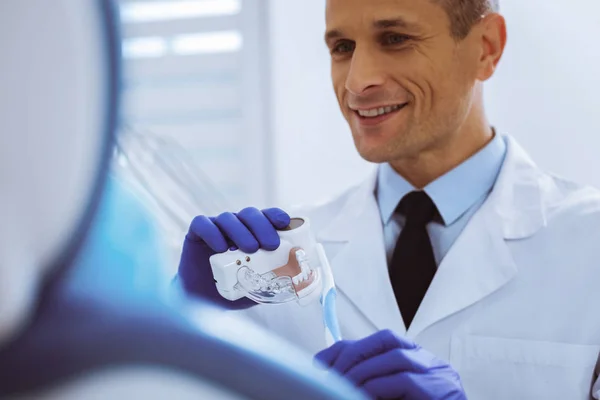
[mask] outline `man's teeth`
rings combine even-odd
[[[365,117],[375,117],[386,114],[391,112],[396,111],[402,106],[398,105],[395,105],[393,106],[383,107],[366,110],[359,110],[357,111],[360,116]]]

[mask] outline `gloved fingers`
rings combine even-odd
[[[225,236],[231,240],[235,246],[239,248],[242,252],[250,254],[256,252],[259,248],[259,243],[254,236],[242,221],[234,214],[227,212],[221,214],[213,220],[214,222]]]
[[[406,337],[393,334],[393,332],[389,331],[387,331],[393,335],[396,342],[398,348],[405,349],[409,350],[410,349],[416,350],[421,348],[419,345]]]
[[[389,330],[382,330],[372,335],[360,340],[345,348],[337,358],[332,367],[341,374],[346,374],[351,368],[360,363],[375,356],[385,353],[393,349],[402,348],[410,345],[411,343],[407,341],[401,341],[394,333]]]
[[[427,368],[419,362],[418,351],[414,350],[394,349],[379,355],[375,356],[357,364],[344,375],[355,384],[360,386],[369,380],[402,372],[427,373]]]
[[[263,209],[262,212],[269,220],[274,227],[279,230],[283,229],[289,226],[291,221],[290,216],[284,211],[278,208],[270,208],[266,209]]]
[[[342,340],[337,342],[328,348],[323,350],[315,355],[315,360],[323,364],[327,367],[331,367],[335,362],[344,349],[353,342],[348,341],[346,340]]]
[[[369,380],[359,387],[361,389],[374,398],[381,399],[411,399],[434,398],[432,397],[425,397],[419,387],[418,374],[408,373],[399,373],[385,376]]]
[[[365,382],[360,388],[372,396],[379,399],[433,399],[456,400],[467,400],[466,395],[463,389],[457,374],[452,373],[450,376],[443,371],[433,371],[423,374],[408,372],[402,372],[386,376],[379,377]]]
[[[238,249],[235,243],[227,236],[222,233],[224,232],[221,232],[227,244],[228,250],[236,250]],[[209,217],[209,220],[213,222],[218,229],[216,222],[217,217]]]
[[[251,207],[241,210],[237,215],[237,216],[253,235],[258,242],[261,248],[272,251],[277,249],[280,244],[280,239],[278,233],[269,218],[258,209]]]
[[[227,251],[229,247],[226,239],[217,225],[209,218],[201,215],[194,218],[191,224],[186,238],[193,241],[200,241],[206,243],[214,252],[221,253]]]

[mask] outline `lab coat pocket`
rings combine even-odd
[[[501,400],[533,400],[537,399],[584,400],[590,399],[591,388],[593,384],[594,370],[598,357],[600,346],[592,345],[585,345],[479,336],[464,336],[452,338],[450,360],[452,365],[459,373],[469,399]]]

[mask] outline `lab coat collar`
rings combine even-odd
[[[546,211],[544,205],[543,189],[547,176],[543,174],[513,138],[506,136],[507,150],[506,157],[493,190],[488,198],[473,216],[440,265],[407,333],[410,338],[417,340],[418,335],[437,322],[471,306],[496,292],[513,280],[519,273],[507,243],[508,241],[524,239],[533,235],[546,224]]]
[[[503,234],[505,239],[510,240],[522,239],[531,236],[547,224],[546,209],[543,194],[543,189],[548,180],[547,176],[540,170],[521,146],[510,136],[504,136],[507,146],[507,153],[506,158],[488,202],[493,204],[496,211],[500,216],[503,222]]]
[[[432,199],[438,210],[443,223],[448,226],[455,222],[481,199],[490,192],[496,181],[505,157],[507,145],[504,139],[494,131],[493,138],[485,146],[452,170],[432,181],[422,189]],[[409,192],[418,190],[388,164],[380,165],[377,183],[377,198],[384,226],[388,224],[402,198]]]
[[[501,138],[506,142],[507,148],[506,156],[493,189],[485,203],[493,203],[494,209],[502,217],[502,231],[505,239],[520,239],[533,235],[537,230],[546,225],[546,212],[542,197],[542,188],[544,181],[544,175],[521,146],[510,136],[506,135]],[[357,220],[372,201],[376,201],[375,195],[378,173],[376,169],[368,177],[354,192],[347,200],[330,224],[318,233],[319,238],[329,241],[347,242],[352,234],[353,228],[357,224]]]
[[[506,136],[507,154],[494,188],[488,198],[473,217],[442,262],[407,334],[413,338],[436,322],[473,304],[501,288],[516,276],[517,270],[505,241],[525,238],[532,235],[547,223],[542,194],[544,175],[513,138]],[[349,196],[329,225],[317,233],[317,239],[325,245],[334,243],[338,249],[330,258],[337,286],[374,325],[378,329],[389,328],[402,333],[406,333],[389,280],[384,244],[382,223],[374,192],[377,176],[376,171]]]

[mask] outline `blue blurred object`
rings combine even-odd
[[[140,298],[153,297],[163,292],[167,276],[164,266],[165,254],[165,245],[157,227],[144,204],[137,195],[122,182],[113,177],[108,182],[96,216],[96,221],[89,234],[89,238],[82,248],[82,255],[75,260],[74,268],[70,269],[67,281],[68,289],[72,294],[80,294],[108,296],[112,298]]]
[[[276,230],[285,228],[290,224],[290,216],[280,209],[274,208],[261,211],[254,208],[246,208],[237,214],[229,213],[224,213],[216,217],[197,216],[192,222],[184,242],[178,273],[178,279],[186,292],[193,295],[229,309],[246,309],[258,304],[245,297],[233,302],[225,299],[218,293],[214,280],[209,258],[216,253],[223,253],[232,247],[236,247],[246,253],[255,253],[260,247],[269,250],[276,250],[279,245],[280,240]]]
[[[1,209],[4,224],[0,226],[0,364],[0,397],[80,399],[98,398],[255,399],[362,399],[362,395],[341,379],[324,377],[312,368],[310,357],[249,323],[227,318],[229,314],[200,302],[191,315],[183,304],[169,305],[157,289],[161,262],[159,239],[141,204],[117,181],[106,182],[119,119],[120,81],[120,40],[117,30],[118,19],[111,0],[2,0],[0,6],[0,45],[7,74],[0,74],[0,123],[6,135],[1,135],[0,158],[3,167],[0,176]]]
[[[145,241],[154,238],[153,224],[143,213],[137,212],[119,222],[120,212],[136,204],[135,199],[113,180],[107,195],[101,203],[99,216],[109,217],[106,221],[99,217],[77,259],[77,270],[71,269],[46,292],[32,323],[24,333],[0,353],[0,396],[45,389],[83,373],[133,365],[157,366],[189,374],[223,388],[224,393],[233,393],[241,399],[341,399],[363,399],[346,384],[317,374],[305,354],[250,324],[240,321],[224,319],[222,310],[198,304],[194,306],[194,320],[182,312],[182,304],[169,304],[156,292],[156,271],[149,274],[144,269],[159,268],[157,241]],[[140,272],[146,283],[142,288],[136,284]],[[120,243],[128,233],[137,233]],[[138,203],[138,210],[143,210],[143,205]]]
[[[389,330],[384,330],[358,341],[340,341],[315,356],[316,360],[347,378],[360,388],[373,397],[382,399],[435,400],[441,399],[450,400],[467,400],[458,373],[447,364],[407,339],[399,337]]]

